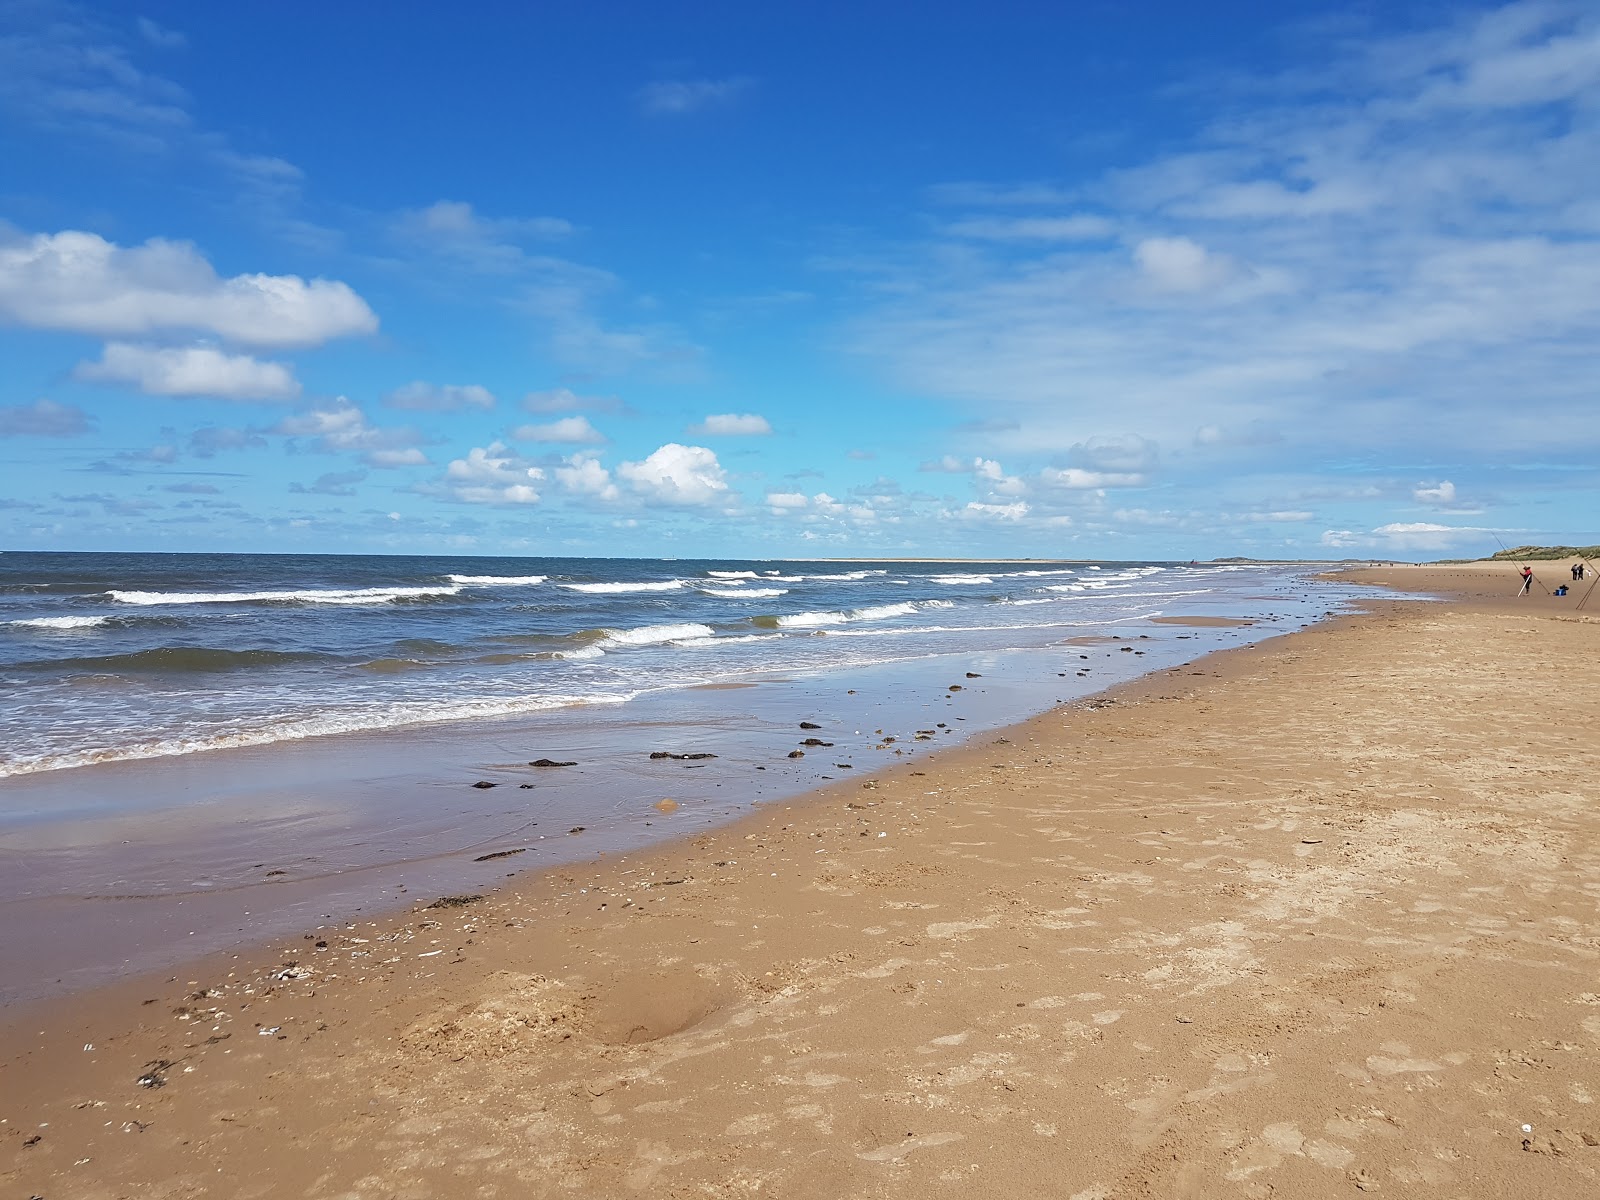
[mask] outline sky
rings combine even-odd
[[[0,549],[720,557],[1474,557],[1512,544],[1600,542],[1600,11],[1590,2],[1124,3],[694,1],[242,6],[172,0],[139,5],[0,0]]]

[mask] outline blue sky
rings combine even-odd
[[[75,5],[0,2],[0,548],[723,556],[959,555],[1105,557],[1474,555],[1522,541],[1600,542],[1600,13],[1587,3],[854,4],[630,3],[458,6]]]

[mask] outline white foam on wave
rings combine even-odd
[[[771,598],[788,594],[788,589],[780,588],[747,588],[733,589],[701,588],[702,594],[722,598],[746,599],[765,598]]]
[[[289,591],[222,592],[159,592],[111,590],[106,593],[112,600],[121,603],[142,606],[263,602],[301,602],[351,605],[388,602],[398,599],[431,596],[453,596],[463,591],[460,585],[440,586],[415,587],[378,587],[362,589],[312,589]]]
[[[988,575],[951,574],[928,576],[930,582],[951,586],[982,584],[992,584],[995,577]]]
[[[684,647],[704,647],[713,646],[720,647],[729,645],[782,639],[784,635],[780,633],[764,634],[705,636],[674,640],[672,645]]]
[[[1143,620],[1162,615],[1160,609],[1149,612],[1092,620],[1073,620],[987,625],[925,626],[867,629],[830,629],[826,631],[829,637],[884,637],[939,633],[965,634],[975,632],[1000,632],[1068,628],[1096,628]]]
[[[778,617],[776,623],[781,628],[796,628],[821,627],[858,621],[880,620],[913,614],[918,611],[918,605],[910,601],[845,611],[803,612]]]
[[[15,619],[4,623],[9,626],[61,631],[83,629],[104,625],[111,619],[105,616],[62,616],[54,617]]]
[[[864,570],[834,574],[820,574],[806,575],[799,578],[811,581],[861,581],[876,576],[883,576],[889,574],[885,568],[881,570]]]
[[[548,577],[544,575],[518,576],[479,576],[452,574],[447,577],[454,583],[469,586],[530,586],[545,582]]]
[[[482,699],[440,704],[433,701],[384,706],[354,712],[325,714],[272,725],[252,724],[251,729],[198,738],[167,738],[126,747],[100,747],[63,754],[43,754],[0,763],[0,778],[109,762],[135,760],[262,745],[331,735],[372,732],[402,727],[487,718],[595,704],[621,704],[635,699],[642,692]]]
[[[725,571],[709,570],[705,572],[708,577],[725,580],[754,579],[759,577],[756,571]]]
[[[670,580],[666,581],[587,583],[565,583],[558,585],[567,590],[590,594],[618,594],[638,592],[660,592],[678,590],[684,587],[684,580]]]
[[[601,647],[634,647],[661,644],[681,639],[713,636],[713,630],[708,626],[696,623],[678,623],[647,626],[626,630],[608,629],[597,645]]]
[[[582,660],[603,657],[605,653],[604,646],[596,644],[576,648],[556,651],[552,652],[552,657],[565,660]]]
[[[847,622],[850,618],[847,613],[840,611],[815,611],[783,615],[777,617],[776,624],[781,628],[801,628],[816,627]]]

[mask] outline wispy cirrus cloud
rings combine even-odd
[[[1484,463],[1509,451],[1569,455],[1600,450],[1600,411],[1579,401],[1600,363],[1600,178],[1600,13],[1570,0],[1536,0],[1461,13],[1434,30],[1343,45],[1325,67],[1239,89],[1240,100],[1186,149],[1071,185],[998,183],[949,185],[935,199],[981,211],[944,226],[946,238],[962,237],[961,254],[938,244],[909,250],[875,287],[888,297],[855,326],[855,345],[903,387],[1018,426],[991,436],[999,451],[1061,452],[1093,435],[1133,434],[1195,456],[1226,452],[1236,464],[1390,448],[1397,460],[1440,451]],[[1042,238],[1032,251],[1025,233],[1073,232],[1086,206],[1116,226],[1104,241]]]
[[[414,381],[390,392],[382,400],[386,407],[400,410],[430,412],[451,412],[493,409],[497,400],[489,390],[479,385],[432,384],[424,381]]]
[[[642,111],[651,116],[681,116],[730,104],[753,86],[753,80],[743,75],[718,79],[701,78],[655,81],[639,90],[637,97]]]
[[[48,399],[40,399],[31,404],[0,406],[0,437],[36,436],[41,437],[76,437],[88,432],[92,427],[91,417],[77,406],[58,403]]]

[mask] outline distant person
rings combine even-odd
[[[1554,591],[1553,595],[1560,597],[1566,596],[1569,590],[1567,584],[1561,584]]]
[[[1531,566],[1524,565],[1521,570],[1522,584],[1518,594],[1519,596],[1531,593],[1531,587],[1534,577]]]
[[[1581,564],[1573,564],[1571,568],[1571,576],[1573,581],[1578,581],[1581,577]]]

